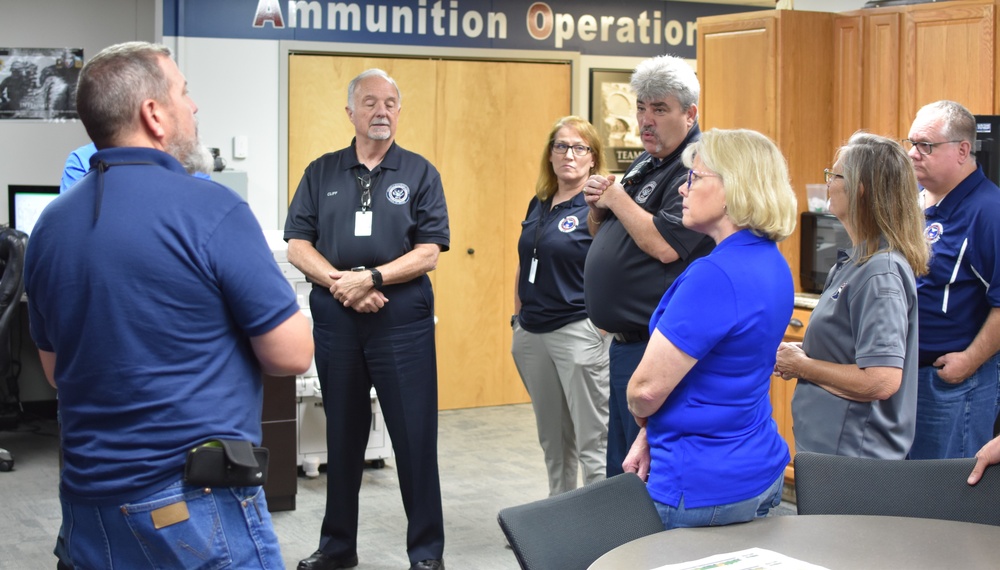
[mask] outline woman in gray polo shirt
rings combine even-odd
[[[783,342],[778,350],[775,371],[786,379],[799,378],[792,402],[793,427],[796,451],[891,459],[905,459],[913,440],[915,427],[918,356],[916,274],[926,273],[929,253],[923,234],[923,215],[918,203],[918,187],[909,158],[897,141],[859,131],[839,150],[837,162],[826,173],[830,211],[843,223],[852,240],[852,249],[839,252],[801,344]]]

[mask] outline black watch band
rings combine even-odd
[[[374,289],[381,289],[383,282],[383,278],[381,272],[376,268],[370,268]]]

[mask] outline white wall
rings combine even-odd
[[[134,40],[155,41],[154,0],[92,0],[68,2],[64,0],[4,0],[0,20],[0,47],[60,47],[83,48],[85,60],[110,44]],[[6,222],[9,218],[6,194],[7,184],[58,185],[66,157],[74,149],[90,141],[79,121],[51,122],[31,120],[0,120],[0,221]]]
[[[841,12],[862,9],[867,0],[792,0],[794,10],[824,12]]]

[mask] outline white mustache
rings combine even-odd
[[[382,119],[384,120],[376,120],[371,123],[371,126],[389,126],[390,124],[388,120]]]

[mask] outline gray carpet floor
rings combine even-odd
[[[511,570],[519,568],[496,522],[496,514],[501,508],[540,499],[548,495],[545,470],[530,404],[440,412],[439,453],[446,532],[445,560],[451,570]],[[58,445],[52,420],[26,424],[15,432],[0,432],[0,446],[15,455],[15,471],[0,474],[0,570],[33,570],[56,567],[52,547],[60,522],[58,498]],[[409,566],[405,550],[405,519],[392,458],[383,469],[366,468],[360,498],[359,558],[361,570],[404,569]],[[325,500],[325,474],[313,479],[300,476],[296,510],[272,514],[286,566],[290,569],[316,549]],[[794,506],[783,502],[775,514],[794,514]]]

